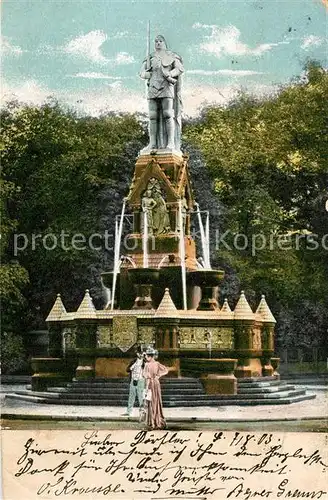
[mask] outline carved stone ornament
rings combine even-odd
[[[212,346],[213,348],[222,349],[232,349],[234,345],[234,337],[233,328],[224,328],[216,327],[218,328],[213,328],[211,329],[213,337],[212,338]]]
[[[257,350],[261,350],[262,346],[261,337],[261,332],[260,328],[253,328],[252,331],[252,349]]]
[[[112,326],[110,325],[99,325],[97,331],[97,340],[98,338],[99,347],[111,347],[112,345]]]
[[[133,316],[123,316],[119,316],[113,317],[113,344],[118,347],[121,351],[126,352],[137,342],[138,338],[138,333],[137,318]]]
[[[65,340],[65,345],[66,349],[72,349],[76,347],[76,328],[66,327],[63,330],[63,336]]]
[[[154,327],[150,326],[143,326],[139,328],[139,339],[138,339],[141,344],[151,345],[153,343],[154,339]]]
[[[157,235],[167,233],[171,231],[169,214],[167,209],[166,202],[163,196],[160,182],[155,178],[151,178],[148,183],[145,191],[142,197],[141,204],[142,210],[145,215],[148,228],[148,235],[156,234]]]

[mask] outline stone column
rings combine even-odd
[[[244,378],[251,377],[252,375],[251,356],[252,358],[252,327],[253,321],[249,320],[243,320],[241,321],[236,321],[234,327],[235,347],[236,353],[238,357],[238,361],[237,366],[235,370],[235,374],[237,378]]]
[[[178,330],[179,322],[179,318],[166,318],[163,317],[155,319],[155,325],[156,329],[155,338],[155,345],[160,354],[160,361],[169,368],[169,377],[180,377],[179,341],[179,334]]]
[[[62,341],[62,325],[59,323],[53,322],[49,322],[48,325],[49,334],[49,338],[48,355],[51,357],[62,357],[63,353],[62,346],[63,339]]]
[[[95,378],[95,366],[97,342],[97,326],[96,322],[88,321],[78,321],[77,334],[77,343],[78,365],[76,369],[75,375],[77,379],[91,378]]]
[[[262,376],[273,376],[275,370],[274,369],[271,363],[271,359],[274,353],[274,323],[269,323],[267,322],[263,324],[262,331],[262,355],[261,359],[262,367]]]

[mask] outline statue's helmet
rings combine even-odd
[[[163,35],[157,35],[155,38],[155,43],[157,39],[158,40],[162,40],[160,41],[164,42],[166,50],[167,48],[167,43]]]

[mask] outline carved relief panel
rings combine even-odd
[[[97,329],[97,339],[98,347],[112,347],[113,343],[112,336],[113,332],[112,325],[108,324],[109,325],[99,325]]]
[[[139,327],[139,332],[138,339],[139,343],[143,344],[144,345],[152,345],[152,344],[154,340],[154,327],[150,326],[141,326],[143,327]]]
[[[225,328],[219,327],[217,328],[213,328],[212,331],[213,331],[212,336],[212,346],[213,348],[222,349],[233,349],[234,345],[234,335],[233,328]]]
[[[68,349],[74,349],[76,346],[76,328],[72,327],[64,327],[62,333],[64,341],[65,348]]]
[[[112,336],[114,345],[124,352],[128,350],[137,342],[138,338],[138,333],[137,318],[133,316],[125,316],[113,316],[113,329]]]
[[[211,328],[199,327],[183,327],[179,329],[180,339],[180,349],[201,349],[208,348],[209,342],[209,337],[211,340],[211,345],[212,349],[232,349],[234,345],[233,329],[229,328],[215,327]]]
[[[261,332],[261,331],[260,327],[255,327],[253,328],[252,329],[252,349],[253,349],[257,351],[262,349]]]

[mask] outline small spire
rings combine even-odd
[[[230,313],[232,312],[227,298],[225,298],[224,301],[223,305],[221,309],[221,312],[226,312]]]
[[[97,318],[97,313],[88,289],[86,289],[84,297],[75,315],[76,320],[77,319],[93,319]]]
[[[165,288],[165,292],[160,304],[159,305],[156,311],[155,316],[156,317],[176,317],[178,312],[176,307],[171,297],[170,293],[169,288]]]
[[[262,294],[260,303],[255,313],[260,315],[263,322],[270,323],[276,323],[276,321],[266,301],[265,297],[266,296]]]
[[[242,289],[241,294],[234,311],[234,318],[238,320],[253,320],[254,318],[254,314],[246,298],[243,290]]]
[[[63,316],[65,316],[67,312],[65,308],[61,299],[61,295],[58,293],[54,304],[47,318],[46,317],[46,322],[55,321],[59,321],[61,320]]]
[[[219,315],[224,318],[227,319],[233,319],[234,317],[234,316],[233,312],[232,312],[229,304],[227,298],[225,298],[224,301],[223,305],[219,312]]]

